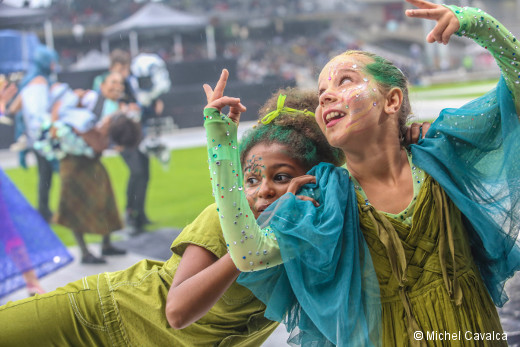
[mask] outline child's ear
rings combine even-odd
[[[388,93],[386,97],[384,111],[389,115],[397,113],[401,107],[403,99],[403,93],[401,89],[396,87],[393,87]]]

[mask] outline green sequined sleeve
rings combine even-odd
[[[453,5],[447,7],[453,11],[459,20],[460,27],[456,35],[465,36],[472,39],[478,44],[488,50],[492,54],[501,70],[502,74],[509,89],[512,93],[517,109],[520,104],[520,80],[519,63],[520,51],[518,48],[518,42],[514,35],[505,28],[501,23],[481,9],[468,7],[461,8]]]
[[[206,131],[210,174],[213,192],[217,204],[220,223],[230,255],[238,269],[242,271],[251,271],[264,269],[282,263],[279,247],[274,234],[269,227],[261,229],[257,223],[247,201],[243,188],[243,177],[237,140],[237,125],[226,116],[222,115],[215,109],[204,109],[204,124]]]

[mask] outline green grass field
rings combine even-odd
[[[473,99],[481,96],[493,88],[494,88],[498,81],[498,79],[489,79],[491,80],[473,81],[469,82],[467,81],[455,83],[449,83],[437,84],[429,86],[411,86],[409,92],[412,100],[437,100],[457,98],[464,98]]]
[[[433,85],[427,86],[411,86],[410,91],[420,92],[418,91],[432,91],[434,90],[439,91],[447,89],[459,88],[463,89],[465,87],[472,87],[480,85],[496,84],[498,81],[498,79],[485,79],[487,80],[473,81],[468,81],[453,83],[441,83]]]
[[[169,168],[164,169],[155,158],[151,158],[151,175],[148,192],[146,209],[149,217],[154,223],[149,229],[168,227],[181,228],[190,222],[208,205],[214,201],[211,191],[205,147],[192,148],[172,151],[172,157]],[[120,213],[123,215],[126,199],[125,193],[128,176],[128,169],[120,156],[102,158],[103,162],[110,176]],[[21,191],[32,205],[36,206],[37,196],[37,176],[36,167],[31,167],[27,170],[20,168],[5,170],[7,174]],[[58,204],[60,184],[60,175],[54,174],[51,192],[50,205],[52,210],[56,210]],[[58,225],[51,226],[61,240],[67,245],[75,244],[72,233],[67,229]],[[86,240],[91,243],[100,241],[100,236],[88,234]]]

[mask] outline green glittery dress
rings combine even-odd
[[[442,346],[507,346],[495,307],[473,258],[462,216],[457,207],[447,196],[438,183],[412,163],[413,175],[419,178],[418,184],[414,184],[414,199],[405,211],[396,215],[390,215],[373,209],[359,185],[357,190],[360,224],[372,257],[380,285],[382,312],[383,346],[429,345]],[[254,221],[241,187],[242,177],[236,147],[236,126],[227,118],[209,110],[205,110],[205,124],[208,134],[208,148],[213,188],[219,209],[220,219],[231,256],[238,268],[244,271],[254,271],[272,267],[282,261],[276,237],[270,227],[260,227]],[[458,35],[469,37],[488,50],[496,59],[508,88],[515,101],[520,100],[519,76],[517,58],[519,52],[516,40],[498,21],[479,9],[448,6],[456,14],[460,24]],[[423,340],[414,339],[414,331],[422,331]],[[338,341],[338,345],[348,345],[348,341]],[[389,246],[388,239],[399,240]]]

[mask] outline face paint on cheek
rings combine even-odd
[[[254,154],[251,158],[246,160],[246,164],[244,168],[244,174],[250,174],[253,176],[261,176],[262,178],[266,178],[262,171],[266,168],[262,163],[262,157],[256,157]],[[256,197],[258,192],[260,188],[260,184],[259,186],[246,188],[245,193],[247,199],[253,199],[254,202],[258,198]]]
[[[347,104],[345,108],[347,109],[351,108],[351,103],[354,99],[355,98],[360,98],[361,94],[367,89],[369,83],[369,79],[365,77],[364,79],[363,77],[363,83],[362,83],[357,86],[340,90],[340,94],[342,97],[342,102]],[[357,65],[355,64],[354,64],[353,66],[354,70]]]
[[[352,89],[352,88],[349,89],[345,88],[340,91],[341,101],[345,106],[345,109],[350,109],[352,104],[356,97],[357,92],[356,88]]]
[[[251,199],[255,202],[256,202],[258,194],[258,193],[260,189],[261,188],[257,187],[256,188],[248,190],[246,193],[246,197],[247,199]]]
[[[368,83],[360,86],[350,95],[350,99],[347,101],[347,105],[350,105],[350,120],[345,126],[345,133],[355,132],[359,132],[366,129],[368,127],[362,127],[364,123],[360,122],[361,120],[374,115],[370,111],[375,108],[377,104],[374,100],[377,95],[370,91]]]

